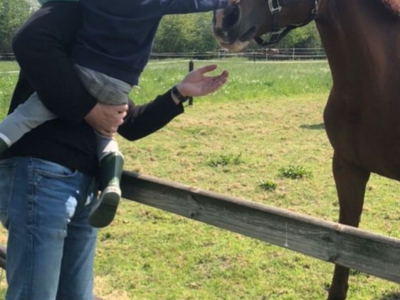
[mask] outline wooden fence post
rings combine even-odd
[[[194,64],[193,60],[190,60],[189,63],[189,72],[191,72],[194,68]],[[193,97],[189,97],[188,101],[188,105],[191,106],[193,105]]]

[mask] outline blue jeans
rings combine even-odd
[[[23,157],[18,157],[0,161],[0,219],[2,223],[8,230],[6,271],[8,286],[6,300],[93,300],[93,267],[97,230],[88,224],[88,217],[90,210],[96,199],[97,191],[97,186],[94,178],[54,163],[38,159]]]

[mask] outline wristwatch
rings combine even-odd
[[[186,101],[191,97],[188,96],[183,96],[179,91],[175,85],[171,90],[172,94],[182,103]]]

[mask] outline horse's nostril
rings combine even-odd
[[[224,31],[229,31],[229,29],[235,26],[239,21],[240,14],[240,10],[239,6],[235,5],[232,5],[225,9],[224,14],[224,18],[223,22],[222,27]]]

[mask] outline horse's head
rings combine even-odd
[[[254,38],[261,46],[266,46],[276,43],[292,29],[307,24],[314,19],[318,11],[318,5],[320,0],[231,0],[231,5],[224,9],[220,9],[214,12],[213,23],[213,32],[222,47],[226,48],[232,51],[239,51],[246,47],[249,42]],[[259,37],[265,34],[269,34],[269,39],[264,41]]]

